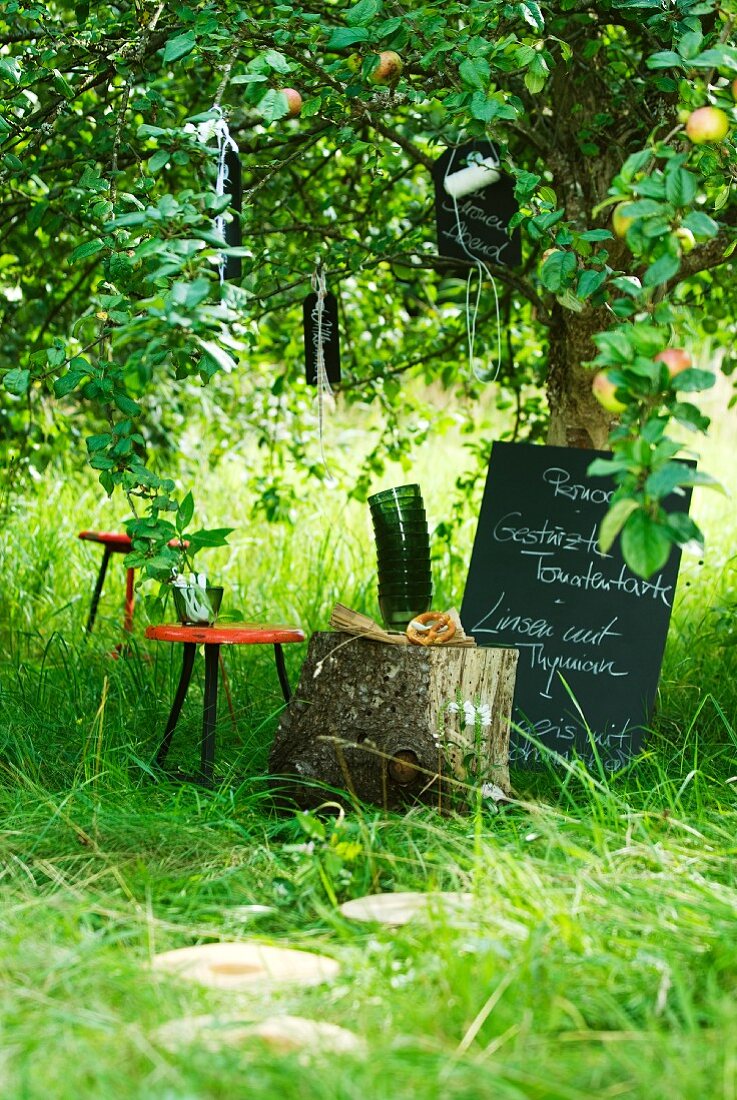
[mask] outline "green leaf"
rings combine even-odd
[[[220,529],[202,530],[188,536],[189,544],[189,551],[192,555],[201,548],[214,548],[223,546],[227,544],[227,539],[234,529],[230,528],[224,528]]]
[[[291,71],[291,67],[284,55],[275,49],[270,49],[265,52],[263,56],[266,62],[273,71],[283,75],[287,74]]]
[[[533,0],[523,0],[515,6],[525,21],[531,26],[539,32],[543,32],[545,28],[544,18],[539,4]]]
[[[703,37],[700,31],[692,31],[683,35],[678,44],[678,51],[681,56],[688,60],[694,58],[698,53],[702,43]]]
[[[602,520],[600,525],[598,542],[600,550],[607,554],[628,518],[639,506],[638,502],[631,498],[625,498],[614,503]]]
[[[111,222],[105,224],[103,228],[106,232],[122,228],[126,228],[144,224],[148,219],[148,215],[143,211],[132,211],[132,212],[119,216]]]
[[[14,368],[5,375],[3,380],[4,388],[10,393],[16,396],[22,396],[27,392],[30,384],[30,370],[22,368]]]
[[[708,429],[710,422],[709,418],[704,415],[698,407],[688,402],[678,401],[672,408],[672,414],[675,420],[693,430],[705,432]]]
[[[497,116],[499,104],[497,100],[488,97],[485,91],[477,90],[473,94],[471,102],[471,113],[473,117],[484,122],[490,122]]]
[[[613,235],[611,231],[606,229],[596,229],[586,231],[580,234],[579,235],[582,240],[596,242],[606,240],[613,239]]]
[[[345,17],[345,21],[349,27],[364,26],[368,25],[378,16],[381,11],[382,5],[381,0],[360,0],[357,4],[346,12]]]
[[[710,217],[706,214],[700,211],[691,211],[683,220],[682,224],[693,232],[695,236],[700,237],[710,238],[718,234],[719,228],[718,224]]]
[[[176,516],[176,524],[177,532],[180,534],[187,528],[192,519],[194,512],[194,499],[191,491],[189,491],[179,505]]]
[[[604,476],[609,477],[617,473],[625,472],[629,468],[628,461],[624,458],[617,458],[605,459],[599,458],[592,461],[587,468],[587,476],[593,477],[598,476]]]
[[[624,559],[627,564],[634,573],[644,578],[649,578],[665,566],[670,555],[672,543],[665,524],[653,518],[639,507],[627,520],[622,531],[621,540],[621,547]]]
[[[654,54],[649,57],[646,62],[648,68],[653,69],[660,69],[676,67],[682,67],[682,60],[679,54],[674,51],[669,50],[667,51],[661,51]]]
[[[695,522],[685,512],[673,512],[668,515],[666,522],[667,527],[676,543],[680,545],[690,542],[694,542],[703,547],[703,534]]]
[[[598,271],[589,269],[582,272],[579,278],[576,292],[579,298],[584,299],[588,298],[600,288],[606,280],[607,275],[605,271]]]
[[[63,346],[55,344],[51,347],[47,348],[46,353],[46,358],[49,365],[54,368],[60,366],[66,360],[66,354]]]
[[[647,287],[657,286],[665,283],[679,272],[680,265],[678,257],[669,254],[665,254],[651,264],[644,276],[643,285]]]
[[[540,276],[542,282],[546,289],[556,293],[564,289],[569,282],[578,265],[574,253],[560,250],[555,250],[546,260],[541,269]]]
[[[73,264],[80,260],[96,254],[104,248],[104,242],[99,238],[92,241],[89,241],[79,246],[73,250],[68,259],[68,264]]]
[[[365,28],[359,27],[352,29],[348,27],[335,28],[327,43],[327,48],[337,50],[349,47],[369,40],[369,33]]]
[[[177,60],[189,54],[193,49],[196,43],[195,31],[190,30],[189,31],[171,38],[165,44],[163,59],[166,64]]]
[[[690,66],[700,68],[720,68],[725,67],[733,70],[737,70],[737,61],[723,48],[719,49],[709,49],[689,59]]]
[[[86,445],[89,453],[94,453],[107,448],[112,441],[112,437],[110,433],[103,433],[88,437],[86,440]]]
[[[669,495],[677,487],[691,483],[689,476],[691,472],[683,463],[675,462],[666,462],[665,464],[650,474],[645,483],[645,491],[652,496],[661,499]]]
[[[690,205],[695,198],[698,188],[698,181],[695,175],[683,168],[678,167],[674,170],[669,170],[666,175],[665,184],[665,191],[666,197],[674,206],[683,207]]]
[[[22,71],[20,66],[16,59],[12,57],[4,56],[0,58],[0,78],[15,85],[20,84]]]
[[[467,58],[459,65],[459,74],[464,83],[469,87],[484,90],[488,89],[491,77],[491,73],[489,63],[483,58]]]
[[[268,123],[276,121],[287,116],[289,112],[289,107],[286,98],[280,90],[274,89],[268,89],[265,94],[259,101],[257,109],[262,118]]]
[[[626,182],[630,182],[649,162],[653,155],[651,149],[647,148],[629,155],[622,168],[620,174],[621,179]]]
[[[171,155],[169,150],[160,149],[151,156],[148,161],[148,165],[149,171],[153,174],[155,174],[163,168],[167,163]]]
[[[671,386],[676,390],[680,392],[698,392],[714,387],[716,380],[716,376],[712,371],[689,368],[674,376],[671,380]]]
[[[74,391],[87,376],[76,371],[71,370],[61,377],[56,379],[53,384],[54,393],[57,398],[63,397]]]
[[[114,394],[114,401],[117,408],[127,416],[136,416],[140,414],[141,410],[140,406],[126,395],[119,392]]]
[[[228,373],[237,367],[237,362],[221,347],[215,342],[203,340],[198,338],[197,342],[207,357],[214,361],[218,368]]]

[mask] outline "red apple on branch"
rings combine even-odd
[[[287,103],[288,113],[286,117],[291,118],[299,116],[303,105],[303,100],[299,91],[293,88],[284,88],[279,91]]]
[[[729,129],[729,118],[723,110],[714,107],[706,106],[697,109],[691,113],[686,124],[686,132],[691,141],[696,144],[700,144],[708,142],[721,142],[726,136]]]
[[[684,349],[669,347],[660,352],[653,357],[656,362],[662,362],[666,365],[670,377],[672,378],[678,374],[692,366],[692,361],[690,356]]]
[[[618,414],[624,411],[626,406],[616,398],[615,393],[617,387],[610,379],[607,372],[603,370],[595,374],[592,384],[592,391],[596,399],[603,408],[612,413]]]
[[[403,64],[399,55],[395,51],[390,50],[379,52],[377,62],[369,77],[370,83],[378,85],[390,85],[396,82],[399,78],[403,70]]]

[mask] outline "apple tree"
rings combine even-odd
[[[379,402],[387,426],[370,462],[405,451],[408,414],[404,378],[438,379],[473,401],[481,385],[467,363],[466,277],[476,278],[474,264],[440,258],[434,241],[431,169],[442,148],[487,138],[515,186],[524,257],[519,268],[490,267],[499,294],[499,315],[486,287],[476,321],[476,352],[489,358],[488,386],[516,410],[515,437],[613,451],[594,468],[614,475],[619,487],[601,535],[605,546],[619,536],[632,569],[648,575],[663,565],[673,544],[701,538],[691,519],[665,514],[661,501],[678,487],[711,479],[681,463],[672,424],[703,432],[710,425],[691,395],[714,384],[703,346],[727,346],[735,329],[731,253],[737,239],[735,0],[519,0],[357,0],[242,2],[235,0],[122,0],[102,9],[83,0],[6,0],[0,17],[0,446],[15,455],[81,423],[86,454],[106,491],[122,490],[137,510],[135,560],[162,577],[171,565],[165,543],[177,531],[174,486],[150,460],[161,398],[224,371],[250,371],[253,430],[258,431],[260,394],[288,394],[294,384],[298,313],[318,261],[340,297],[345,399]],[[229,203],[214,187],[223,119],[240,150],[244,176],[240,280],[221,285],[217,269],[224,245],[217,221]],[[322,469],[300,439],[284,442],[317,477]],[[255,364],[281,363],[266,379]],[[357,476],[356,492],[365,491],[367,470]]]

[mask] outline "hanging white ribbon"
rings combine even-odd
[[[221,108],[217,105],[214,109],[219,112],[219,117],[215,123],[213,131],[216,137],[218,154],[215,192],[217,196],[222,196],[225,192],[225,185],[229,178],[226,159],[228,150],[238,153],[238,146],[231,136],[228,125]],[[225,237],[225,215],[222,211],[215,220],[215,229],[221,236]],[[218,267],[220,283],[224,282],[227,257],[221,253]]]
[[[451,197],[456,218],[456,228],[458,243],[476,268],[469,270],[466,291],[466,305],[465,310],[469,360],[469,364],[473,374],[478,381],[483,382],[496,379],[501,365],[501,326],[498,294],[494,277],[486,264],[468,250],[464,242],[456,189],[446,186],[457,150],[453,149],[444,175],[443,184],[444,188]],[[488,278],[494,295],[497,335],[497,359],[492,379],[488,379],[488,372],[480,373],[476,367],[475,350],[476,328],[485,274]],[[493,145],[489,143],[492,155],[480,162],[478,178],[479,185],[484,186],[485,177],[488,185],[498,179],[499,158]],[[475,302],[471,307],[471,285],[474,274],[478,274],[478,283]],[[470,192],[461,190],[462,195]]]
[[[329,469],[324,450],[324,404],[325,398],[334,396],[329,382],[325,360],[323,324],[327,291],[326,279],[322,265],[320,263],[311,277],[311,286],[317,298],[316,305],[316,325],[315,342],[318,430],[318,435],[321,459],[327,476],[327,480],[331,485],[336,483]]]

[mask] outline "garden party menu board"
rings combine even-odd
[[[612,479],[587,476],[587,468],[602,452],[534,445],[494,443],[461,612],[463,626],[479,645],[515,647],[520,650],[509,762],[533,765],[545,754],[536,742],[566,757],[576,754],[592,765],[597,755],[607,770],[616,770],[638,752],[653,709],[681,554],[675,546],[663,571],[643,580],[627,568],[617,542],[606,555],[597,546],[597,532],[615,487]],[[689,490],[664,502],[669,511],[689,509]]]

